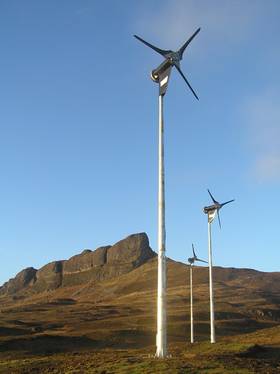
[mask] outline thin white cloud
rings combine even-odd
[[[158,43],[161,48],[176,48],[193,32],[200,26],[204,32],[203,38],[208,42],[217,43],[222,41],[233,42],[239,42],[245,39],[247,34],[251,34],[253,25],[259,17],[261,13],[261,3],[258,1],[245,1],[239,0],[233,1],[185,0],[169,0],[158,3],[158,9],[152,2],[149,14],[145,12],[139,14],[136,24],[137,30],[142,33],[143,37],[151,37],[154,43]],[[210,43],[206,46],[211,48]],[[205,42],[202,47],[205,48]]]
[[[266,153],[268,154],[263,154],[261,158],[257,159],[255,170],[257,177],[262,181],[274,181],[280,179],[280,154],[276,153]]]
[[[280,181],[280,117],[279,96],[279,92],[275,92],[275,89],[250,99],[246,106],[246,116],[248,127],[248,136],[250,148],[253,152],[254,162],[253,171],[258,180],[262,181]]]

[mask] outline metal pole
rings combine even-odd
[[[191,343],[194,343],[194,339],[193,322],[193,293],[192,276],[192,265],[190,265],[190,315],[191,333]]]
[[[210,324],[211,338],[210,336],[211,343],[215,343],[216,342],[215,337],[215,326],[214,305],[214,294],[213,289],[212,268],[212,250],[211,229],[211,224],[208,218],[208,246],[209,266],[209,278],[210,308]]]
[[[156,357],[164,358],[167,354],[166,322],[166,268],[165,245],[165,200],[164,177],[164,134],[163,111],[163,95],[159,95],[159,169],[158,202],[158,283],[157,306],[157,333],[156,342],[157,348],[156,353]]]

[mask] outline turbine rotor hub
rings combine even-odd
[[[169,59],[172,64],[173,65],[174,65],[178,64],[181,59],[179,54],[177,53],[179,52],[172,52],[172,53],[169,58]]]

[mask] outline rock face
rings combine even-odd
[[[137,235],[132,235],[123,240],[120,241],[108,250],[107,257],[107,262],[110,264],[120,265],[127,264],[131,264],[135,267],[139,266],[152,256],[152,254],[149,246],[149,242],[148,238],[146,234],[135,234]]]
[[[23,270],[17,274],[15,278],[11,279],[7,282],[0,288],[0,293],[3,294],[14,294],[20,291],[25,288],[29,287],[33,285],[36,279],[36,274],[37,270],[32,267],[30,267]]]
[[[34,289],[37,291],[41,292],[47,290],[47,291],[55,289],[61,286],[63,274],[62,275],[63,269],[63,262],[65,261],[56,261],[48,264],[39,269],[36,274],[36,281],[34,285]]]
[[[98,248],[94,251],[89,250],[85,250],[80,254],[72,257],[64,263],[63,270],[64,274],[77,272],[84,271],[88,270],[96,266],[100,266],[106,264],[107,260],[107,250],[111,247],[109,246],[105,246],[107,247],[102,247]]]
[[[106,246],[98,248],[94,251],[90,250],[85,250],[81,253],[63,261],[55,261],[48,264],[37,270],[33,268],[24,269],[13,278],[0,287],[0,295],[6,295],[23,294],[30,291],[35,293],[53,290],[61,287],[85,284],[90,281],[99,281],[105,279],[109,279],[128,272],[141,265],[148,260],[156,255],[149,246],[149,240],[145,233],[131,235],[112,246]]]
[[[155,255],[149,246],[149,241],[147,235],[144,233],[131,235],[112,246],[101,247],[93,251],[86,250],[79,255],[73,257],[63,263],[63,273],[62,286],[72,286],[81,284],[85,284],[90,281],[99,281],[112,278],[128,272],[139,266]]]

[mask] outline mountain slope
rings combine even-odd
[[[7,284],[2,287],[1,305],[0,340],[0,351],[71,351],[77,349],[111,347],[122,348],[155,345],[156,319],[157,259],[149,247],[145,234],[138,234],[118,243],[114,248],[110,261],[114,261],[111,273],[103,268],[107,265],[99,265],[99,275],[90,267],[92,277],[80,282],[73,281],[69,282],[62,281],[58,288],[35,288],[36,282],[30,285],[27,280],[22,284],[28,284],[19,291],[11,293]],[[213,267],[214,280],[217,338],[253,332],[260,329],[269,328],[279,325],[280,317],[280,273],[264,273],[255,270]],[[189,268],[184,264],[168,260],[167,306],[168,336],[169,342],[186,342],[189,336]],[[209,340],[209,308],[208,267],[195,267],[193,271],[195,335],[195,340]],[[77,262],[87,269],[88,265],[83,257],[95,252],[86,252],[71,259],[67,267],[63,264],[62,278],[66,276],[65,269],[71,269],[72,275],[76,278]],[[123,268],[123,261],[130,266]]]

